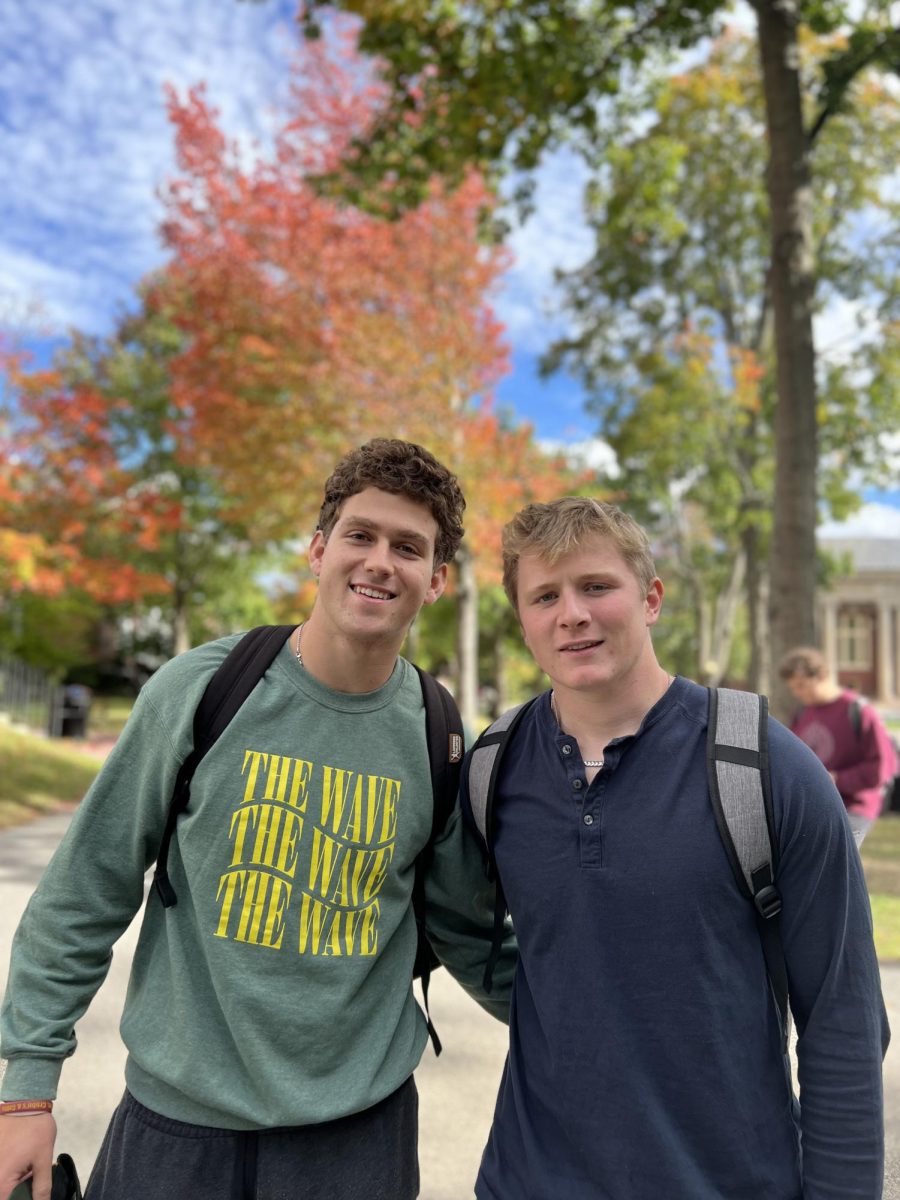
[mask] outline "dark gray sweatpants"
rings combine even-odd
[[[196,1126],[168,1119],[144,1107],[127,1091],[112,1117],[85,1193],[85,1200],[415,1200],[419,1193],[417,1146],[418,1098],[412,1076],[395,1093],[366,1111],[319,1125],[241,1132]]]

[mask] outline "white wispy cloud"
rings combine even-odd
[[[814,334],[816,350],[822,360],[832,365],[846,364],[851,361],[856,353],[866,344],[877,340],[881,327],[878,315],[873,305],[863,301],[832,295],[826,308],[814,317]]]
[[[609,478],[616,478],[620,473],[617,457],[611,446],[601,438],[588,438],[580,441],[570,442],[551,439],[541,439],[541,448],[548,454],[565,454],[574,467],[592,470]]]
[[[161,260],[157,187],[174,169],[172,130],[165,115],[163,85],[169,82],[181,90],[204,81],[231,134],[265,142],[271,131],[275,106],[284,99],[288,58],[296,42],[292,0],[280,0],[262,5],[214,0],[158,0],[152,5],[135,5],[126,0],[43,1],[39,15],[18,0],[0,0],[4,70],[0,76],[0,159],[4,164],[4,186],[0,195],[0,293],[21,312],[35,305],[60,330],[72,324],[95,332],[108,326],[111,314],[129,298],[138,279]]]
[[[107,330],[116,312],[132,299],[136,282],[163,259],[157,232],[160,220],[159,185],[174,172],[173,134],[164,109],[163,88],[167,82],[181,91],[203,81],[229,135],[245,146],[255,140],[266,146],[285,106],[289,60],[296,47],[295,0],[271,0],[264,4],[217,0],[158,0],[152,5],[135,5],[129,0],[43,0],[39,22],[20,0],[0,0],[4,70],[0,79],[0,160],[7,166],[0,201],[0,297],[4,314],[40,312],[42,325],[62,334],[72,325],[92,333]],[[538,176],[534,214],[524,223],[515,222],[510,244],[516,259],[498,296],[498,309],[515,345],[537,355],[566,328],[557,311],[554,271],[579,265],[591,248],[580,211],[585,169],[571,152],[561,151],[548,156]]]
[[[39,250],[18,250],[5,243],[0,236],[0,293],[2,321],[9,328],[24,328],[49,335],[68,324],[88,330],[95,324],[98,312],[106,312],[105,270],[81,273],[49,261]]]
[[[900,538],[900,508],[885,504],[872,502],[864,505],[854,514],[844,522],[828,522],[819,527],[818,535],[821,539],[838,538]]]
[[[583,162],[572,151],[564,149],[547,155],[537,175],[533,214],[521,223],[511,206],[506,214],[513,228],[508,243],[514,255],[514,264],[506,277],[497,302],[498,315],[505,323],[514,342],[523,349],[534,354],[541,354],[553,339],[566,331],[567,323],[558,310],[559,289],[554,277],[557,270],[570,270],[581,265],[590,256],[593,240],[584,220],[582,198],[588,174]],[[506,191],[510,194],[516,180],[510,180]]]

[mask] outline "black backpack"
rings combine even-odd
[[[783,1047],[786,1052],[790,1028],[787,972],[780,929],[781,898],[777,888],[777,840],[775,836],[768,745],[768,702],[764,695],[714,687],[709,690],[710,707],[707,740],[708,793],[716,822],[738,888],[753,905],[771,990],[781,1024]],[[492,974],[502,946],[507,906],[493,851],[493,805],[503,755],[522,718],[537,698],[507,711],[477,738],[466,764],[466,784],[471,817],[490,879],[497,883],[493,941],[484,979],[485,991],[491,991]]]
[[[295,626],[260,626],[248,632],[231,650],[211,678],[195,712],[193,724],[193,749],[179,768],[157,857],[153,883],[163,907],[170,908],[178,902],[167,871],[168,853],[179,815],[186,809],[190,796],[190,782],[199,763],[217,740],[268,669]],[[434,841],[443,831],[456,802],[460,769],[464,748],[463,727],[453,696],[431,675],[416,666],[423,694],[426,718],[426,732],[433,791],[433,813],[431,833],[416,862],[412,901],[418,936],[414,975],[421,983],[429,1034],[437,1055],[442,1047],[428,1011],[428,987],[431,971],[440,964],[425,934],[424,877],[433,854]]]

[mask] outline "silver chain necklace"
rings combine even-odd
[[[301,642],[303,623],[301,623],[297,631],[297,640],[295,652],[295,657],[299,665],[303,668],[303,662],[301,650]]]
[[[563,732],[556,702],[555,692],[551,691],[550,701],[551,709],[560,731]],[[604,759],[602,756],[598,759],[583,759],[583,763],[585,767],[594,768],[601,768],[604,764]]]
[[[561,732],[566,732],[562,728],[555,696],[555,691],[551,691],[550,700],[551,710]],[[604,764],[604,757],[602,756],[598,759],[583,759],[583,763],[585,767],[596,768],[602,768]],[[664,691],[668,690],[674,680],[675,676],[667,674],[666,686]],[[298,651],[299,649],[299,638],[298,640]]]

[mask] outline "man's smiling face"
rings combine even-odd
[[[446,564],[436,569],[433,564],[437,531],[437,522],[425,506],[406,497],[370,487],[346,499],[327,541],[320,530],[314,535],[309,554],[311,567],[320,584],[316,606],[334,634],[350,640],[388,641],[398,649],[411,623],[423,605],[433,603],[443,592],[447,576]]]

